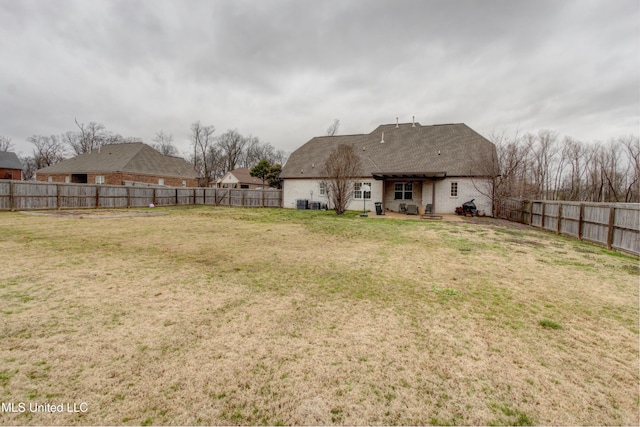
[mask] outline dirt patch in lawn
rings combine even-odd
[[[147,217],[167,215],[167,212],[152,210],[142,210],[102,209],[90,210],[86,209],[84,210],[66,210],[44,211],[20,211],[22,215],[39,216],[62,218],[101,219],[116,218],[139,217]]]

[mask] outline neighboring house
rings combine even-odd
[[[37,181],[52,182],[81,183],[119,185],[132,185],[141,184],[162,185],[176,187],[196,187],[198,183],[197,174],[192,165],[181,158],[164,155],[144,143],[124,143],[104,145],[92,151],[38,170],[36,174]]]
[[[18,180],[22,180],[22,170],[23,166],[17,155],[15,153],[11,152],[0,151],[0,179]]]
[[[237,168],[227,173],[223,176],[215,181],[216,188],[227,188],[250,189],[260,188],[263,187],[263,183],[261,179],[256,177],[251,177],[249,168]],[[264,185],[268,187],[268,183],[265,181]]]
[[[451,124],[423,126],[418,123],[380,125],[370,134],[338,136],[315,137],[292,153],[282,171],[283,185],[283,207],[296,208],[298,199],[328,203],[325,187],[322,182],[322,173],[325,161],[333,150],[339,145],[344,144],[352,146],[361,159],[362,176],[354,177],[354,196],[347,209],[375,211],[374,202],[381,202],[384,210],[400,211],[401,204],[418,206],[419,212],[423,213],[427,204],[431,205],[433,212],[443,214],[455,213],[455,208],[474,198],[478,210],[492,216],[492,204],[491,197],[494,177],[498,174],[496,148],[492,143],[464,124]],[[371,185],[371,192],[360,191],[362,183]]]

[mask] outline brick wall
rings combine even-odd
[[[191,178],[165,177],[154,175],[150,175],[126,173],[117,173],[95,174],[87,174],[87,184],[96,184],[96,176],[104,176],[104,184],[111,185],[123,185],[123,181],[129,181],[159,185],[160,179],[164,179],[163,185],[175,187],[197,187],[198,183],[197,179]],[[69,177],[69,182],[73,182],[70,174],[39,174],[37,176],[37,181],[42,182],[48,182],[50,176],[52,182],[64,183],[66,177]]]
[[[0,168],[0,179],[21,180],[22,180],[22,170],[18,169],[12,169]]]

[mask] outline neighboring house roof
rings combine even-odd
[[[15,153],[11,152],[0,151],[0,168],[7,169],[18,169],[22,170],[23,166],[17,155]]]
[[[125,143],[121,144],[112,144],[104,145],[98,149],[38,170],[37,173],[48,174],[57,174],[106,173],[123,172],[143,174],[187,178],[197,178],[197,174],[192,165],[182,158],[164,155],[144,143]]]
[[[223,176],[216,181],[216,183],[231,182],[235,182],[243,184],[259,185],[262,184],[262,180],[260,178],[251,176],[249,168],[238,168],[228,172]],[[235,180],[230,179],[232,176]]]
[[[421,177],[448,176],[494,176],[498,174],[495,158],[497,159],[495,145],[464,124],[452,124],[423,126],[417,123],[381,125],[369,134],[315,137],[292,153],[281,173],[281,178],[320,178],[326,158],[341,144],[353,146],[361,161],[363,176],[372,175],[377,178],[411,176]]]

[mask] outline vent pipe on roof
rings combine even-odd
[[[382,131],[382,135],[380,143],[385,143],[384,138],[384,131]]]
[[[412,116],[412,127],[416,128],[415,127],[415,116]]]
[[[399,120],[398,122],[399,118],[397,116],[396,119],[396,126],[394,127],[399,128]]]

